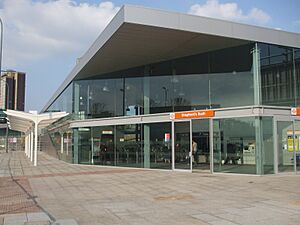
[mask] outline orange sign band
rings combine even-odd
[[[179,112],[171,113],[170,116],[171,119],[192,119],[203,118],[214,117],[215,113],[215,111],[211,110],[194,110],[196,111],[191,111]]]

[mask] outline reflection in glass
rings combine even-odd
[[[72,103],[73,93],[72,94],[73,88],[73,83],[71,83],[62,93],[50,106],[46,111],[49,112],[63,112],[72,113],[72,109],[73,109]]]
[[[262,117],[261,120],[262,127],[263,141],[263,168],[263,173],[266,174],[273,174],[274,172],[274,154],[273,135],[273,118],[271,117]]]
[[[293,131],[293,123],[290,121],[278,121],[277,125],[278,145],[278,171],[281,172],[287,172],[294,171],[294,165],[293,160],[294,152]]]
[[[210,170],[210,154],[209,133],[209,120],[207,119],[202,119],[198,120],[192,120],[192,145],[193,165],[193,170]]]
[[[214,120],[214,172],[220,172],[237,173],[256,174],[256,148],[255,125],[255,117],[246,117],[244,118],[236,118],[222,119]]]
[[[60,95],[48,109],[48,111],[62,111],[73,112],[77,117],[77,119],[98,118],[125,116],[134,116],[136,115],[189,110],[238,106],[252,105],[254,101],[253,79],[252,68],[252,59],[251,50],[254,44],[249,44],[185,57],[129,69],[122,71],[116,71],[111,74],[106,74],[93,76],[88,80],[77,80],[70,84],[68,88]]]
[[[144,94],[143,87],[143,78],[138,77],[140,78],[131,78],[125,79],[125,111],[126,109],[125,115],[128,116],[140,115],[142,114],[143,104],[143,98]]]
[[[104,126],[102,127],[95,127],[91,128],[92,130],[92,137],[91,141],[92,147],[92,164],[101,165],[115,165],[115,159],[114,138],[114,126]]]
[[[137,124],[133,124],[129,125],[122,125],[116,126],[116,143],[115,141],[116,149],[116,165],[118,166],[131,167],[143,167],[144,165],[144,159],[142,150],[141,129],[141,125]]]
[[[175,154],[174,156],[175,160],[175,169],[183,169],[190,170],[190,160],[191,162],[190,155],[191,150],[190,135],[190,122],[188,121],[186,122],[175,122],[174,125],[174,134]]]
[[[103,80],[89,80],[75,81],[79,88],[78,99],[75,99],[75,101],[78,101],[78,109],[75,109],[75,113],[82,115],[85,115],[81,118],[95,118],[108,117],[119,116],[123,115],[123,107],[122,109],[123,103],[122,104],[123,96],[123,92],[121,91],[123,87],[123,83],[121,79],[107,79]]]
[[[91,129],[89,128],[78,128],[78,162],[81,164],[90,164],[92,163],[92,159],[91,142]]]
[[[171,137],[171,123],[152,123],[150,124],[144,124],[143,126],[144,136],[143,134],[144,157],[144,167],[146,168],[169,169],[171,169],[172,164],[171,161],[172,160],[171,153],[172,146]]]
[[[289,47],[266,44],[260,43],[259,46],[261,53],[261,77],[262,99],[262,104],[266,105],[291,106],[299,105],[300,87],[300,58],[297,54],[300,49],[293,49]]]

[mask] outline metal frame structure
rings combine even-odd
[[[38,162],[38,137],[40,129],[45,127],[68,114],[64,112],[48,113],[41,114],[33,113],[27,113],[19,111],[11,110],[6,110],[5,112],[10,122],[12,130],[19,131],[25,133],[25,153],[28,158],[34,163],[34,166],[37,166]]]

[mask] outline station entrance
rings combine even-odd
[[[237,108],[208,110],[199,110],[151,115],[143,115],[128,117],[79,121],[74,121],[70,127],[74,132],[73,140],[78,140],[78,145],[74,145],[74,156],[86,151],[89,156],[87,163],[92,164],[146,168],[153,169],[167,169],[191,172],[225,173],[255,174],[260,175],[299,171],[300,155],[300,115],[291,115],[291,108],[282,108],[266,106],[250,106]],[[108,133],[110,137],[109,142],[104,138]],[[108,153],[110,157],[99,157]],[[102,146],[110,146],[109,151],[105,148]],[[76,162],[74,157],[74,164],[83,162]],[[88,143],[85,146],[79,143]],[[87,134],[83,135],[83,129]]]

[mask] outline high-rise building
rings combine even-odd
[[[26,74],[22,72],[11,71],[7,71],[1,76],[0,85],[0,109],[9,109],[21,111],[24,111],[25,107],[25,78]]]

